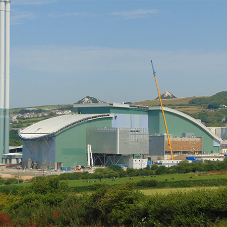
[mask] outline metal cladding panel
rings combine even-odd
[[[215,140],[213,140],[213,146],[216,147],[220,147],[220,142]]]
[[[113,154],[117,154],[117,129],[115,128],[88,128],[87,131],[87,144],[89,144],[91,145],[92,153],[100,153]]]
[[[147,115],[148,111],[148,110],[143,109],[131,108],[115,107],[113,107],[110,109],[110,113],[123,114],[134,114],[143,115]]]
[[[136,129],[121,129],[123,128],[119,129],[119,154],[149,154],[149,134],[148,129],[134,128]]]
[[[110,113],[110,107],[78,107],[78,108],[76,107],[74,108],[77,108],[77,111],[80,115],[80,113],[83,114],[97,114],[106,113]]]
[[[222,135],[222,131],[220,127],[219,127],[215,129],[215,134],[221,138],[222,138],[221,135],[222,137],[221,133]]]
[[[127,114],[126,117],[126,128],[131,128],[131,120],[130,116],[132,115]]]
[[[227,140],[227,128],[221,128],[221,137],[223,140]]]
[[[165,137],[164,135],[162,136],[149,136],[149,154],[154,155],[165,155]]]
[[[92,129],[87,129],[87,143],[91,145],[92,151],[94,153],[118,154],[148,154],[149,152],[149,134],[148,129],[142,129],[136,128],[138,129],[116,128],[90,128]]]
[[[116,126],[114,127],[119,128],[125,128],[126,126],[126,115],[124,114],[115,114],[114,117],[115,124]]]
[[[130,115],[130,124],[131,128],[136,128],[135,123],[135,115]]]
[[[147,109],[135,107],[131,107],[127,104],[119,104],[115,103],[115,104],[100,103],[98,104],[76,104],[75,103],[74,108],[76,108],[78,113],[87,114],[94,114],[107,113],[126,114],[132,114],[147,115],[148,111]]]
[[[112,127],[115,128],[148,128],[148,116],[146,115],[128,114],[114,114],[114,116],[112,122]]]
[[[140,120],[139,115],[135,115],[135,126],[132,128],[139,128],[140,126]]]
[[[182,137],[187,138],[189,138],[194,137],[194,133],[182,133]]]
[[[110,128],[112,124],[112,119],[110,118],[99,118],[101,119],[96,119],[76,125],[74,127],[67,129],[69,130],[64,131],[56,136],[56,162],[63,162],[63,167],[72,167],[77,165],[81,165],[86,166],[87,164],[87,141],[86,137],[87,133],[87,128],[96,128],[103,127]]]
[[[55,161],[55,138],[49,138],[47,139],[31,141],[23,141],[23,155],[22,162],[29,160],[27,159],[32,159],[32,161],[41,162],[50,162],[54,163]]]
[[[139,115],[139,128],[148,128],[148,115]]]
[[[160,133],[159,124],[160,120],[164,120],[163,119],[159,110],[153,110],[148,112],[148,126],[150,135],[155,135],[156,133]]]

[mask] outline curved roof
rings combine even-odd
[[[171,108],[163,107],[164,111],[173,113],[187,119],[195,124],[196,124],[200,127],[210,135],[216,140],[220,142],[222,141],[222,139],[214,134],[215,133],[212,133],[210,129],[209,129],[198,120],[182,112],[172,109]],[[149,110],[161,110],[161,106],[152,106],[154,107],[149,107]]]
[[[113,117],[113,114],[75,114],[71,115],[64,115],[47,119],[34,124],[24,129],[19,132],[19,137],[24,140],[31,140],[40,139],[46,137],[51,137],[75,125],[83,122],[92,120],[100,118]]]

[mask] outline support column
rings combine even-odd
[[[117,154],[119,154],[119,146],[120,148],[119,141],[119,128],[117,128]]]
[[[90,166],[90,158],[91,160],[90,156],[90,152],[91,148],[89,147],[92,145],[88,144],[87,147],[87,166]]]
[[[106,157],[104,152],[104,166],[106,166]]]

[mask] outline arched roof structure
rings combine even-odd
[[[201,121],[194,118],[184,113],[170,108],[164,107],[163,106],[164,112],[169,112],[184,118],[188,120],[197,125],[207,133],[216,140],[220,142],[222,141],[222,139],[214,134],[215,133],[212,133],[210,129],[208,129],[205,125],[201,123]],[[161,112],[161,106],[153,106],[148,108],[150,109],[148,110],[160,110]],[[168,122],[167,123],[168,125]]]
[[[19,132],[19,137],[23,140],[34,140],[41,139],[54,136],[69,128],[81,123],[94,120],[97,119],[109,117],[113,117],[113,114],[73,114],[71,115],[64,115],[47,119],[36,123],[28,127],[27,127]]]

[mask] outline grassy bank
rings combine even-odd
[[[140,227],[160,226],[226,226],[227,215],[227,200],[226,187],[198,189],[192,188],[188,191],[184,190],[169,191],[163,194],[159,193],[146,195],[138,190],[134,190],[131,183],[115,185],[104,185],[92,193],[86,193],[79,196],[71,191],[66,182],[60,181],[56,176],[55,178],[45,178],[37,180],[27,187],[23,188],[18,196],[0,194],[1,199],[0,214],[0,226],[86,226],[142,226]]]
[[[93,184],[102,183],[112,185],[118,184],[122,184],[128,182],[137,182],[143,179],[147,180],[151,180],[151,179],[155,180],[159,182],[164,182],[168,183],[182,181],[186,181],[184,182],[191,181],[209,180],[220,179],[226,179],[227,181],[227,174],[213,175],[203,175],[192,173],[188,173],[190,174],[169,174],[152,176],[137,177],[133,177],[133,181],[131,177],[114,178],[114,179],[105,178],[101,179],[101,181],[98,179],[78,180],[68,180],[68,185],[72,187],[83,186],[87,186]]]
[[[148,196],[153,195],[151,196],[156,195],[166,195],[172,193],[183,192],[187,192],[199,190],[203,189],[204,190],[216,190],[220,187],[215,186],[213,187],[197,187],[181,188],[164,188],[160,189],[159,187],[159,189],[155,188],[149,189],[140,189],[139,191],[143,193],[143,194]]]

